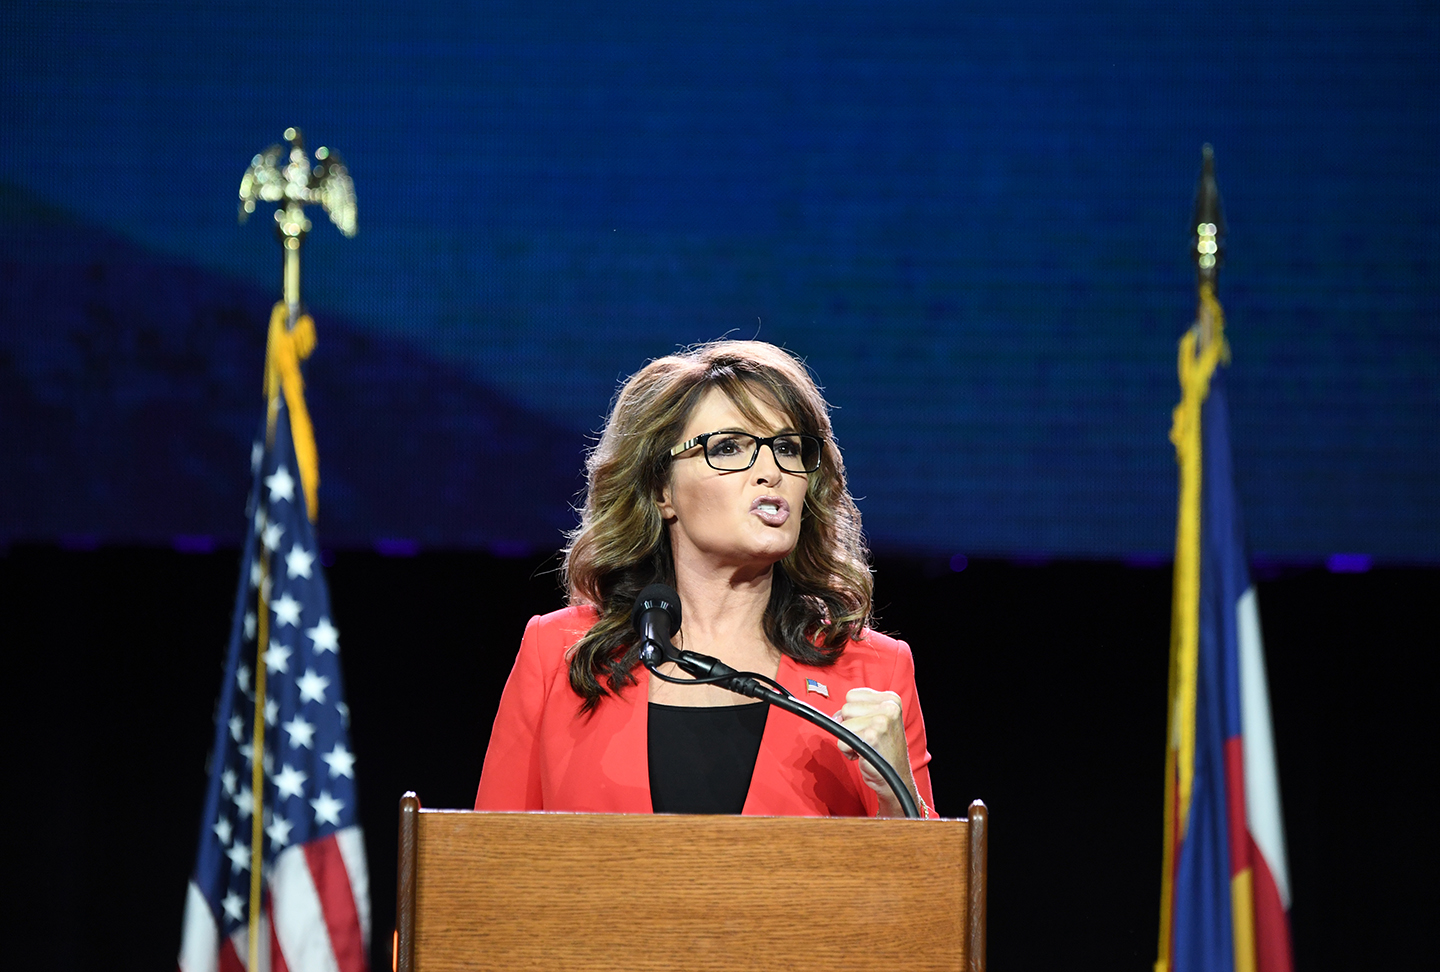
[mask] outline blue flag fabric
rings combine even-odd
[[[1176,877],[1176,909],[1174,930],[1175,972],[1202,972],[1235,969],[1230,820],[1228,816],[1226,741],[1241,736],[1236,612],[1239,599],[1250,586],[1230,453],[1224,365],[1216,366],[1200,413],[1202,442],[1199,643],[1196,685],[1194,779],[1188,826]]]

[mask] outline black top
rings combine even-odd
[[[652,807],[655,813],[738,814],[743,810],[770,706],[765,702],[713,707],[674,706],[650,702],[648,714],[648,755]]]

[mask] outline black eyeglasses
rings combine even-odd
[[[698,446],[703,447],[703,454],[708,465],[712,468],[723,471],[742,471],[751,468],[757,459],[761,446],[769,446],[779,468],[787,472],[810,473],[820,468],[822,441],[815,436],[798,433],[785,433],[767,437],[761,437],[737,431],[717,431],[699,435],[671,448],[669,455],[675,457]]]

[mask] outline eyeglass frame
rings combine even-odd
[[[778,468],[785,472],[808,475],[817,471],[821,468],[824,440],[820,437],[806,433],[786,432],[764,437],[736,429],[714,431],[698,435],[672,448],[669,453],[670,458],[677,458],[683,453],[698,446],[702,448],[701,454],[710,468],[724,472],[735,472],[746,471],[753,467],[758,458],[761,448],[766,446],[770,448]],[[706,447],[709,439],[716,435],[743,435],[755,440],[756,445],[749,462],[745,467],[727,468],[717,467],[712,463]],[[811,440],[816,443],[816,463],[813,469],[790,470],[781,465],[774,448],[775,441],[791,437]]]

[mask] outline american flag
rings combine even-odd
[[[356,783],[341,676],[338,633],[332,621],[313,525],[308,518],[284,396],[278,396],[279,410],[271,447],[257,440],[252,452],[253,487],[247,511],[249,519],[228,652],[218,706],[196,862],[188,888],[179,965],[182,972],[240,972],[248,966],[254,811],[253,779],[258,642],[268,635],[264,661],[263,740],[262,887],[257,968],[269,972],[364,972],[370,934],[367,864],[356,811]]]

